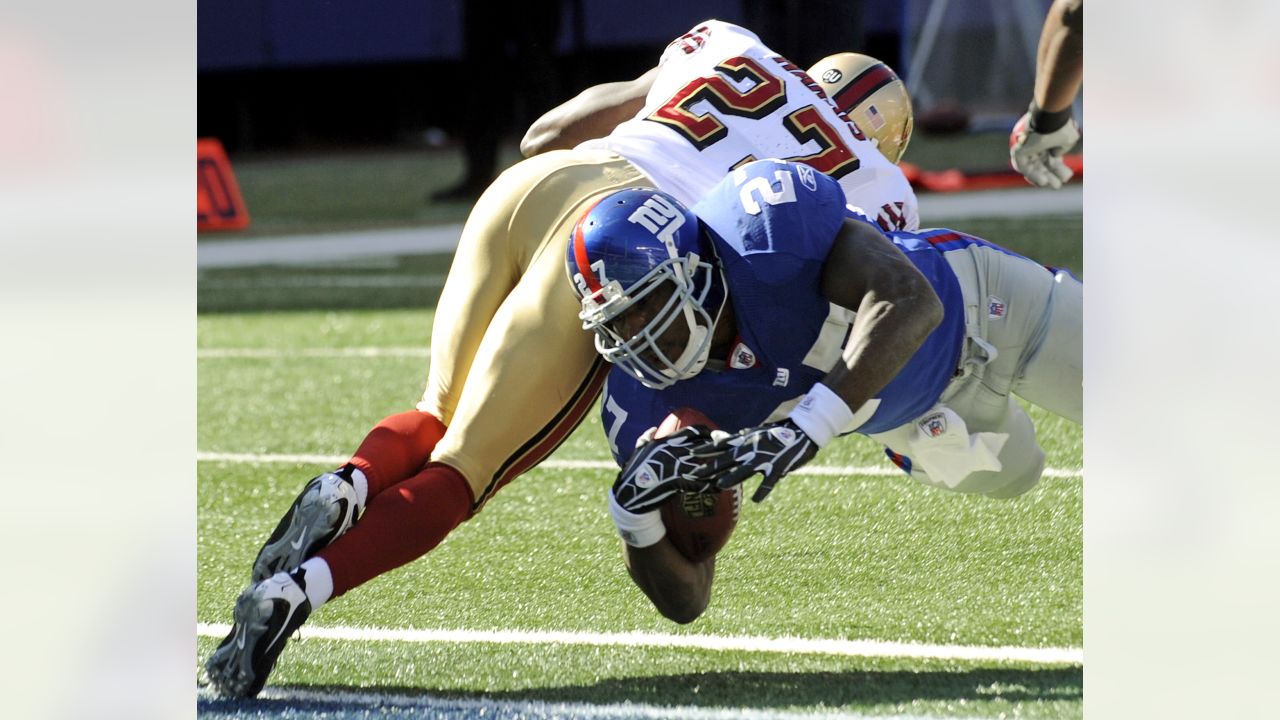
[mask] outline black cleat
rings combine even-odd
[[[254,562],[251,578],[252,582],[258,583],[280,572],[294,570],[304,561],[328,545],[354,525],[362,510],[350,474],[359,470],[348,466],[334,473],[325,473],[309,481],[259,552]]]
[[[238,698],[254,698],[262,689],[288,639],[309,616],[311,605],[304,592],[300,572],[296,578],[285,573],[279,573],[246,589],[237,600],[234,612],[234,623],[231,631],[205,663],[207,677],[213,689],[221,695]]]

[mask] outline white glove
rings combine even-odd
[[[1064,164],[1062,157],[1080,140],[1080,133],[1073,119],[1068,118],[1066,123],[1052,132],[1043,134],[1031,129],[1030,112],[1022,116],[1013,128],[1010,137],[1010,158],[1012,167],[1019,172],[1033,185],[1058,189],[1073,176],[1073,171]]]

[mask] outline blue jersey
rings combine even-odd
[[[722,266],[739,336],[720,370],[709,369],[660,391],[648,388],[616,367],[609,375],[604,394],[603,421],[616,460],[621,464],[630,454],[639,435],[677,409],[687,406],[701,411],[724,430],[733,431],[758,425],[790,408],[841,359],[841,351],[851,332],[853,313],[833,305],[821,294],[821,270],[846,217],[861,220],[880,231],[874,223],[847,207],[839,183],[803,164],[764,160],[736,169],[691,209],[708,231]],[[944,319],[899,373],[877,396],[881,404],[859,431],[868,434],[889,430],[917,417],[934,405],[957,369],[965,332],[963,299],[957,281],[933,237],[971,239],[949,231],[927,231],[923,233],[896,232],[888,235],[930,282],[944,306]]]

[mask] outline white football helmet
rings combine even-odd
[[[911,102],[904,83],[889,66],[870,56],[847,52],[831,55],[817,62],[807,72],[823,89],[839,110],[845,113],[876,144],[883,155],[892,162],[897,163],[905,152],[913,129],[913,116]]]

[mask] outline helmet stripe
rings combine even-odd
[[[597,292],[603,288],[591,267],[590,259],[587,252],[583,230],[583,224],[590,214],[604,197],[596,199],[583,213],[576,225],[573,232],[572,241],[574,248],[574,256],[578,271],[582,276],[591,292]]]
[[[838,108],[848,112],[855,108],[873,93],[881,88],[897,79],[896,75],[889,67],[882,63],[877,63],[857,75],[846,85],[831,95]]]

